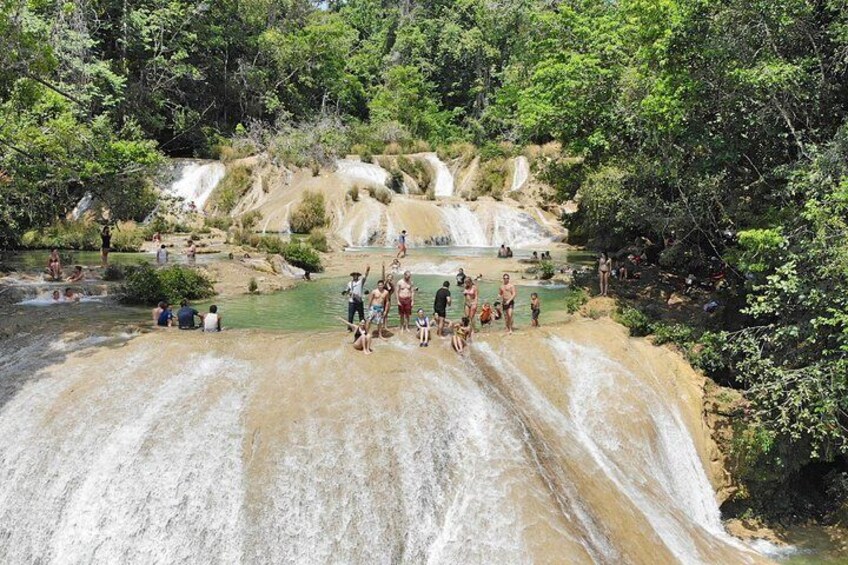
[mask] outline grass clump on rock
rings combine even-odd
[[[323,194],[317,192],[305,191],[302,200],[292,212],[290,222],[291,232],[301,234],[307,234],[315,228],[320,228],[326,226],[326,219],[325,202]]]

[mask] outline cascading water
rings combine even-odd
[[[385,187],[389,177],[388,171],[377,165],[349,159],[341,159],[336,161],[336,172],[357,181],[364,183],[368,186],[378,186]],[[402,189],[405,194],[408,190],[404,182]]]
[[[434,193],[437,198],[447,198],[454,196],[454,178],[450,170],[445,163],[441,161],[435,153],[427,153],[422,156],[432,167],[434,171]]]
[[[514,158],[513,165],[513,174],[510,192],[518,191],[524,187],[529,177],[529,163],[526,157],[522,156]]]
[[[80,220],[85,213],[90,209],[93,203],[94,198],[91,193],[87,192],[80,200],[74,208],[70,213],[70,218],[73,220]]]
[[[174,181],[167,185],[162,187],[163,192],[170,196],[182,199],[186,205],[193,203],[199,210],[203,208],[212,192],[226,174],[226,168],[223,163],[216,161],[192,160],[174,160],[173,164],[175,168],[174,175]]]
[[[692,435],[680,414],[680,375],[664,368],[661,349],[642,347],[609,327],[548,330],[510,337],[481,336],[464,360],[441,341],[424,354],[411,341],[398,338],[379,344],[379,354],[368,357],[353,352],[345,336],[239,334],[153,333],[135,338],[121,348],[98,348],[47,368],[8,394],[0,408],[0,560],[4,563],[533,563],[752,563],[759,559],[723,534]],[[12,370],[27,372],[26,360],[17,359]],[[10,377],[0,360],[0,381]],[[576,341],[601,340],[602,348]]]
[[[452,244],[459,246],[464,246],[483,247],[492,245],[490,239],[487,234],[478,217],[465,204],[458,204],[454,205],[446,205],[440,208],[445,228],[450,237]]]
[[[497,245],[504,244],[515,247],[524,247],[549,243],[552,239],[551,234],[527,213],[504,204],[498,204],[491,211],[491,245]]]

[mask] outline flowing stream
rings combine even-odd
[[[226,168],[223,163],[216,161],[195,160],[187,159],[175,160],[171,161],[174,168],[173,179],[170,183],[163,186],[163,191],[170,196],[182,199],[187,205],[193,202],[197,209],[202,210],[211,194],[226,173]]]

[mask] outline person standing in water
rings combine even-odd
[[[354,349],[358,351],[362,351],[366,356],[372,353],[371,345],[372,339],[367,330],[367,324],[363,319],[357,324],[348,323],[344,319],[340,318],[338,319],[348,326],[348,331],[352,331],[354,340],[353,345]]]
[[[396,258],[398,259],[405,258],[407,254],[407,245],[406,241],[407,237],[407,233],[406,230],[402,230],[402,231],[398,238],[398,248],[399,250]]]
[[[389,319],[391,312],[391,307],[395,289],[394,274],[390,273],[386,275],[385,264],[382,267],[382,278],[384,282],[384,289],[386,292],[386,299],[384,305],[384,323],[388,328]]]
[[[111,237],[112,237],[110,228],[108,224],[103,226],[100,234],[101,240],[101,267],[105,268],[108,264],[108,256],[111,249]]]
[[[364,276],[360,273],[355,271],[350,274],[352,280],[348,282],[346,290],[342,293],[348,295],[348,324],[353,324],[354,314],[358,314],[360,323],[365,320],[364,305],[364,285],[370,272],[370,265],[366,267]]]
[[[444,281],[442,287],[436,293],[434,301],[434,312],[436,316],[437,330],[437,334],[440,338],[444,336],[444,329],[446,322],[446,310],[451,304],[451,294],[449,289],[450,285],[450,281]]]
[[[409,330],[409,325],[414,303],[414,295],[415,291],[412,280],[410,271],[405,271],[403,277],[398,283],[398,310],[400,318],[401,329],[405,332]]]
[[[463,292],[465,300],[465,315],[470,321],[473,328],[474,326],[478,308],[479,294],[479,290],[470,276],[465,279],[465,288]]]
[[[599,283],[601,296],[607,296],[608,294],[609,280],[612,266],[612,262],[606,252],[602,252],[598,260]]]
[[[194,265],[196,262],[196,258],[197,248],[195,243],[193,239],[189,238],[188,242],[188,246],[186,250],[186,253],[189,265]]]
[[[62,272],[61,261],[58,250],[54,248],[51,252],[48,259],[48,272],[53,280],[60,280]]]
[[[168,252],[164,244],[162,244],[156,254],[157,262],[158,266],[163,266],[167,264],[168,258]]]
[[[385,315],[384,308],[387,293],[384,286],[384,280],[379,280],[376,288],[370,293],[369,310],[367,317],[366,331],[370,331],[371,325],[377,325],[378,338],[385,339],[384,334]]]
[[[531,311],[531,325],[534,327],[540,327],[539,318],[541,310],[540,309],[540,300],[538,294],[534,292],[531,295],[531,301],[530,305]]]
[[[499,295],[503,305],[506,329],[508,334],[512,334],[513,331],[515,300],[517,296],[517,291],[515,286],[510,281],[510,276],[507,274],[503,274],[503,283],[499,291]]]
[[[464,272],[463,268],[459,268],[458,272],[456,276],[456,280],[457,286],[461,289],[464,287],[467,276]]]

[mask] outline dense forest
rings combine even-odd
[[[537,175],[555,187],[560,200],[577,199],[580,211],[565,220],[574,240],[597,248],[620,249],[638,239],[656,244],[659,264],[678,272],[703,271],[717,258],[726,263],[734,281],[726,301],[739,306],[723,327],[698,335],[699,365],[717,378],[744,389],[753,406],[746,458],[769,479],[790,477],[810,461],[839,461],[848,447],[848,7],[844,0],[353,0],[314,4],[305,0],[2,0],[0,23],[0,239],[8,247],[29,227],[46,225],[69,210],[85,191],[97,195],[120,217],[136,217],[150,202],[147,174],[164,156],[209,156],[265,150],[283,154],[304,153],[318,161],[360,146],[376,153],[389,143],[474,144],[483,156],[530,144],[560,142],[565,156],[544,162]]]

